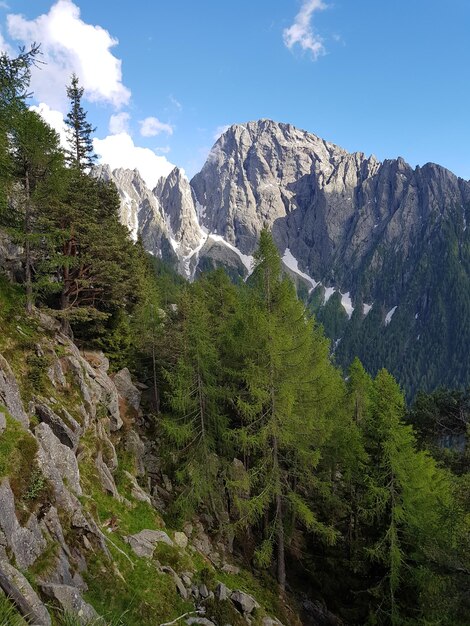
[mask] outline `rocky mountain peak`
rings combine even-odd
[[[173,247],[181,256],[186,256],[199,245],[202,233],[198,221],[194,197],[189,181],[181,168],[175,167],[166,178],[160,181],[154,192],[164,210],[166,222],[169,228]]]

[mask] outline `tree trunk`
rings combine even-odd
[[[32,264],[31,257],[31,244],[30,240],[31,230],[31,214],[32,210],[31,203],[30,182],[28,169],[26,170],[25,179],[25,187],[26,199],[24,224],[25,236],[25,277],[26,299],[26,310],[28,314],[32,314],[33,304],[32,273],[31,268]]]
[[[152,356],[153,378],[153,386],[154,394],[155,408],[158,416],[160,412],[160,400],[157,383],[156,366],[155,343],[155,339],[153,336],[152,341]]]
[[[277,576],[279,585],[282,593],[285,593],[286,581],[285,556],[285,543],[283,517],[282,494],[282,488],[280,482],[279,470],[278,447],[277,437],[275,437],[273,441],[273,459],[277,474],[277,479],[278,483],[276,490],[276,528],[277,550]]]

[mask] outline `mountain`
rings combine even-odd
[[[231,126],[215,143],[203,168],[189,183],[178,167],[151,193],[135,183],[136,171],[132,176],[120,170],[111,173],[123,197],[123,219],[141,234],[148,250],[174,262],[176,255],[180,272],[191,278],[199,272],[224,264],[232,275],[246,277],[261,228],[271,228],[288,273],[295,278],[299,292],[322,322],[335,347],[337,361],[346,367],[356,354],[373,374],[380,366],[388,367],[412,395],[417,388],[433,389],[437,384],[466,385],[470,382],[470,367],[465,356],[470,342],[470,243],[466,220],[470,219],[470,183],[434,163],[413,169],[401,158],[381,162],[362,153],[352,153],[288,124],[264,120]],[[134,197],[121,180],[137,191],[131,210],[129,199]]]

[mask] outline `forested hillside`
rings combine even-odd
[[[82,88],[74,75],[68,88],[71,151],[61,151],[57,135],[26,105],[29,71],[38,54],[35,47],[14,59],[0,55],[0,142],[1,208],[0,353],[0,590],[0,623],[11,624],[17,611],[34,624],[120,624],[129,626],[180,623],[214,626],[325,624],[469,624],[469,464],[465,436],[470,412],[466,395],[448,390],[420,398],[408,411],[402,390],[389,372],[379,368],[381,353],[375,352],[378,374],[371,378],[357,358],[346,373],[337,366],[322,326],[295,292],[270,231],[262,229],[248,280],[232,281],[221,268],[188,282],[145,251],[118,220],[119,200],[114,184],[90,176],[92,127],[81,104]]]

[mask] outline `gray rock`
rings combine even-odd
[[[260,608],[260,606],[256,600],[252,596],[241,591],[237,590],[237,591],[232,592],[230,598],[237,608],[244,614],[251,614],[255,608]]]
[[[131,407],[137,415],[140,409],[141,393],[133,383],[128,368],[124,368],[118,372],[113,377],[113,381],[117,389],[119,396],[125,399],[130,407]]]
[[[0,484],[0,530],[3,532],[7,545],[11,550],[15,558],[16,563],[20,569],[26,569],[34,563],[46,547],[46,543],[40,530],[36,516],[32,515],[29,520],[27,525],[23,527],[19,524],[16,514],[14,496],[7,477]]]
[[[29,425],[29,419],[25,411],[16,379],[8,363],[0,353],[0,401],[6,408],[12,417],[26,427]]]
[[[107,374],[109,367],[109,360],[102,351],[83,350],[81,354],[85,360],[89,363],[92,368],[96,370],[100,370],[103,374]]]
[[[6,415],[1,410],[0,412],[0,436],[5,431],[6,427]]]
[[[174,545],[172,541],[166,532],[146,529],[136,534],[132,535],[126,537],[126,540],[129,544],[137,556],[151,558],[158,543],[164,543],[171,546]]]
[[[191,539],[192,544],[198,551],[207,556],[211,554],[213,550],[210,540],[204,529],[203,525],[199,522],[196,522],[194,526],[194,531],[193,535]]]
[[[174,543],[179,547],[183,549],[187,547],[188,543],[188,539],[187,535],[183,532],[178,532],[178,531],[174,533]]]
[[[40,421],[47,424],[61,443],[76,451],[82,430],[81,427],[75,419],[67,413],[68,426],[64,420],[54,413],[54,411],[42,401],[35,401],[35,412]]]
[[[13,592],[15,595],[18,593],[22,602],[24,615],[34,615],[34,626],[51,626],[51,618],[47,609],[22,573],[15,568],[5,559],[0,559],[0,586],[9,596],[11,591],[4,588],[5,582],[13,587]]]
[[[186,623],[186,624],[190,625],[211,626],[216,626],[213,622],[206,618],[202,617],[190,617],[185,619]]]
[[[199,587],[199,593],[202,598],[207,598],[209,595],[209,591],[206,585],[204,584],[200,584]]]
[[[223,563],[221,570],[228,574],[236,575],[240,573],[240,569],[239,567],[232,564],[227,563]]]
[[[41,584],[40,587],[42,592],[49,598],[57,603],[62,610],[76,615],[80,621],[84,626],[88,625],[91,621],[95,621],[100,617],[91,605],[84,601],[78,589],[67,585],[47,584]]]
[[[22,248],[12,242],[11,237],[6,232],[2,231],[0,233],[0,270],[6,274],[8,278],[14,282],[23,282],[24,274],[22,259],[23,259]]]
[[[112,474],[108,467],[103,460],[101,451],[99,451],[97,456],[95,460],[95,466],[97,470],[99,479],[103,490],[107,492],[117,499],[120,499],[120,495],[117,488]]]
[[[139,501],[144,502],[151,504],[151,499],[148,493],[145,492],[141,486],[137,483],[136,479],[133,475],[126,471],[123,472],[131,483],[131,494],[133,498]]]
[[[223,583],[219,582],[216,588],[215,593],[215,598],[219,601],[224,601],[229,599],[232,593],[230,589]]]
[[[177,590],[180,595],[184,600],[188,600],[189,594],[180,577],[176,573],[170,566],[162,566],[161,571],[168,573],[171,575],[175,583]]]
[[[273,618],[268,616],[264,616],[262,620],[262,626],[283,626],[283,625],[280,621],[275,618]]]
[[[189,257],[200,244],[203,234],[199,225],[198,220],[195,201],[190,184],[183,171],[179,168],[175,167],[168,177],[161,180],[154,191],[164,211],[169,227],[169,231],[175,250],[180,262],[179,267],[181,274],[192,275],[194,267]],[[192,260],[197,261],[195,255]]]
[[[183,573],[181,576],[181,578],[185,586],[190,589],[192,586],[192,576],[188,573]]]
[[[57,474],[76,495],[82,495],[82,490],[80,484],[80,475],[77,460],[74,454],[70,448],[60,442],[49,426],[45,423],[41,423],[35,429],[35,434],[39,444],[38,457],[39,464],[45,475],[49,478],[54,475],[55,480]],[[60,492],[61,486],[56,484],[56,489]]]
[[[150,465],[144,463],[144,456],[146,451],[144,443],[135,430],[129,430],[125,436],[124,443],[125,449],[133,455],[136,463],[136,469],[139,476],[145,475],[146,467],[151,469]]]

